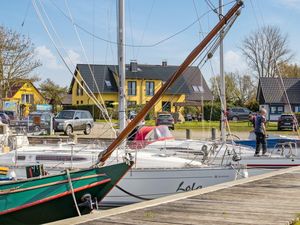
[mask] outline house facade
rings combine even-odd
[[[137,64],[137,62],[132,62],[126,66],[126,79],[125,88],[127,107],[129,108],[144,104],[151,99],[156,92],[177,69],[177,66],[170,66],[166,65],[166,62],[161,65],[145,65]],[[178,103],[184,103],[188,105],[191,102],[200,104],[201,98],[204,100],[212,100],[213,97],[198,67],[189,67],[185,72],[181,78],[176,81],[162,97],[154,107],[154,113],[165,111],[174,112],[180,110],[176,105]],[[91,90],[100,102],[104,102],[107,107],[116,107],[118,104],[119,90],[118,67],[115,65],[96,65],[78,64],[75,73],[75,75],[80,83],[84,86],[83,79],[89,87],[85,87]],[[70,87],[69,92],[72,96],[72,105],[89,105],[94,104],[73,77]]]
[[[300,112],[300,78],[269,78],[265,77],[259,79],[258,89],[257,94],[257,101],[259,102],[260,108],[266,108],[268,115],[268,119],[271,121],[277,121],[279,116],[284,113]]]
[[[3,98],[3,108],[4,108],[9,105],[14,105],[14,110],[13,108],[10,110],[17,111],[19,115],[26,116],[32,111],[34,110],[35,105],[40,104],[44,104],[45,100],[43,96],[35,86],[34,86],[32,82],[28,81],[24,81],[14,84],[9,90],[6,98]]]

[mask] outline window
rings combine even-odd
[[[275,105],[272,106],[271,104],[270,109],[270,114],[282,114],[284,111],[284,106],[280,105],[274,106]]]
[[[154,86],[154,82],[152,81],[146,81],[146,95],[151,96],[155,95],[154,94],[154,88],[155,90]]]
[[[294,105],[294,112],[300,112],[300,105],[296,105],[295,107]]]
[[[81,99],[81,104],[83,104],[83,101]]]
[[[26,103],[33,104],[34,102],[34,95],[32,94],[22,94],[22,98],[21,96],[22,100],[23,105],[24,104]]]
[[[114,101],[105,101],[105,103],[106,107],[111,108],[113,108],[113,105]]]
[[[109,80],[105,80],[105,83],[107,87],[112,87],[112,85],[110,81]]]
[[[172,112],[171,111],[171,102],[164,102],[163,100],[162,105],[162,111]]]
[[[128,95],[131,96],[136,96],[136,81],[128,81]]]
[[[77,105],[79,104],[79,101],[76,101]]]
[[[201,86],[192,85],[193,91],[199,93],[203,93],[204,91],[203,87]]]
[[[83,91],[84,83],[82,80],[81,83],[82,88],[80,88],[80,95],[82,96],[83,95]]]
[[[128,108],[136,106],[136,101],[127,101],[127,106]]]
[[[83,90],[78,82],[77,84],[76,95],[79,96],[83,95]],[[83,81],[81,81],[81,86],[82,84],[83,86]]]

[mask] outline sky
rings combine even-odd
[[[36,57],[43,65],[34,72],[39,75],[42,81],[48,78],[62,86],[69,86],[76,63],[105,64],[117,64],[116,27],[116,0],[34,0],[42,14],[42,18],[46,23],[46,27],[54,38],[52,43],[35,9],[32,0],[1,0],[0,15],[1,25],[18,32],[31,39],[35,49],[34,52]],[[162,60],[167,60],[169,65],[179,65],[207,32],[214,26],[218,19],[218,15],[211,10],[208,14],[204,14],[210,10],[206,0],[125,0],[125,12],[126,54],[126,64],[135,59],[139,63],[160,65]],[[226,72],[252,73],[245,60],[240,49],[243,39],[253,31],[265,25],[275,25],[279,27],[284,35],[288,35],[289,46],[294,55],[292,62],[300,65],[300,47],[299,43],[300,29],[299,25],[300,11],[300,0],[244,0],[245,4],[240,15],[224,40],[224,66]],[[216,53],[211,61],[213,65],[207,64],[201,69],[207,81],[213,76],[219,73],[219,57]],[[194,22],[198,16],[200,20],[188,29],[161,43],[158,42],[171,36]],[[224,14],[232,5],[231,0],[224,0]],[[209,0],[215,6],[219,5],[219,0]],[[78,24],[81,28],[76,27],[72,24]]]

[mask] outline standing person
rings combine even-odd
[[[259,112],[260,113],[256,116],[255,123],[255,129],[254,129],[256,136],[256,149],[254,157],[255,156],[259,156],[261,145],[262,147],[262,155],[265,156],[267,152],[266,139],[266,125],[265,127],[266,121],[266,111],[263,107]]]

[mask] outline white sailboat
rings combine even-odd
[[[117,204],[125,204],[137,202],[142,200],[155,198],[183,191],[187,191],[212,185],[235,179],[239,176],[243,177],[247,175],[242,171],[244,167],[239,165],[216,165],[204,164],[196,160],[179,157],[175,154],[163,154],[158,151],[150,151],[146,149],[143,151],[135,151],[130,154],[136,164],[125,176],[103,201],[104,203],[112,205]],[[80,168],[106,162],[112,164],[122,160],[123,154],[128,151],[123,149],[113,152],[116,147],[121,144],[128,134],[141,120],[154,104],[156,98],[166,90],[170,85],[174,81],[170,80],[170,84],[165,84],[153,97],[146,105],[144,109],[133,120],[119,135],[109,147],[100,149],[95,146],[90,148],[79,146],[64,145],[56,146],[39,146],[25,147],[0,156],[0,163],[4,164],[11,162],[15,169],[29,164],[42,163],[44,167],[50,171],[56,171],[67,168]],[[210,33],[195,49],[191,54],[173,75],[178,77],[190,63],[212,38],[217,34],[218,30],[234,21],[239,14],[237,11],[242,7],[242,2],[238,1],[220,21]],[[124,39],[124,28],[119,28],[120,33],[119,48],[123,48],[125,44],[121,44]],[[125,75],[121,78],[120,93],[121,98],[125,97],[124,90],[124,83]],[[124,15],[124,0],[118,0],[120,14]],[[119,110],[120,111],[119,118],[125,119],[124,104],[122,107],[123,98]],[[121,49],[119,49],[119,64],[124,63],[125,59]],[[119,25],[123,24],[123,19],[121,15],[118,19],[122,20]],[[202,145],[198,143],[196,148],[201,149]],[[123,64],[118,71],[122,73]],[[123,124],[122,119],[120,128],[124,128]]]

